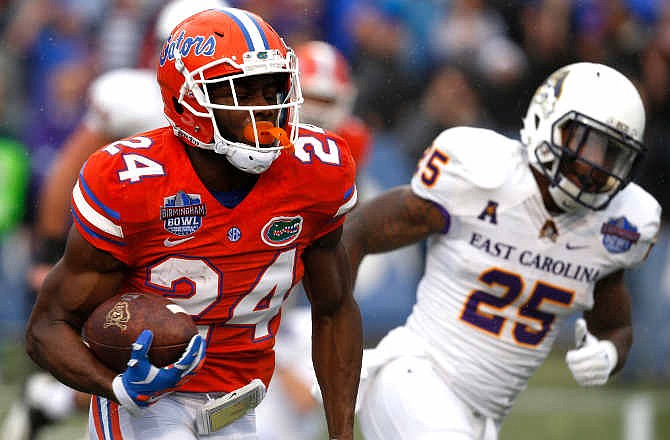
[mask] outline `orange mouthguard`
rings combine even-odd
[[[285,147],[290,147],[292,146],[286,131],[281,128],[275,126],[271,123],[267,121],[258,121],[256,124],[256,129],[259,143],[265,145],[273,144],[275,140],[279,140],[279,145]],[[250,142],[255,143],[253,124],[249,123],[244,127],[244,138]]]

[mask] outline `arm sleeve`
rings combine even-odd
[[[123,199],[123,192],[119,186],[117,174],[115,167],[117,158],[108,155],[104,150],[100,150],[89,158],[82,168],[78,179],[73,189],[71,202],[74,224],[83,237],[97,248],[107,252],[126,264],[131,263],[127,250],[127,229],[124,224]]]

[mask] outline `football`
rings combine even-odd
[[[110,298],[98,306],[87,319],[82,331],[83,342],[101,362],[111,369],[119,373],[124,372],[132,350],[132,345],[143,330],[148,329],[153,332],[153,340],[148,356],[151,363],[157,367],[164,367],[178,360],[185,350],[190,340],[197,332],[197,327],[189,314],[179,306],[168,299],[157,295],[145,293],[123,293]]]

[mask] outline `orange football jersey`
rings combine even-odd
[[[372,136],[369,130],[362,120],[353,116],[348,118],[341,124],[336,129],[337,134],[343,138],[347,144],[359,170],[363,168],[366,163],[367,159],[370,155],[372,146]]]
[[[356,204],[355,165],[344,140],[329,132],[302,128],[293,150],[286,150],[258,180],[246,197],[232,209],[226,208],[208,191],[194,171],[182,143],[174,136],[171,128],[162,128],[110,144],[92,155],[83,167],[73,191],[72,201],[74,222],[80,233],[94,246],[110,253],[130,268],[121,291],[143,291],[168,297],[192,315],[208,344],[205,365],[181,390],[197,392],[230,391],[246,384],[253,378],[260,378],[268,385],[274,369],[274,339],[280,322],[280,306],[303,275],[302,253],[314,240],[341,226],[345,214]]]

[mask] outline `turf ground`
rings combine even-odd
[[[592,439],[625,440],[657,440],[670,439],[670,384],[638,385],[634,386],[615,382],[603,388],[583,389],[576,386],[563,362],[563,354],[557,349],[532,379],[527,390],[522,395],[503,426],[499,440],[588,440]],[[0,421],[4,417],[12,401],[18,394],[22,377],[32,368],[20,349],[14,346],[3,349],[3,375],[0,387]],[[82,414],[42,432],[38,440],[80,440],[85,432],[86,418]],[[645,438],[639,437],[644,433],[649,435]]]

